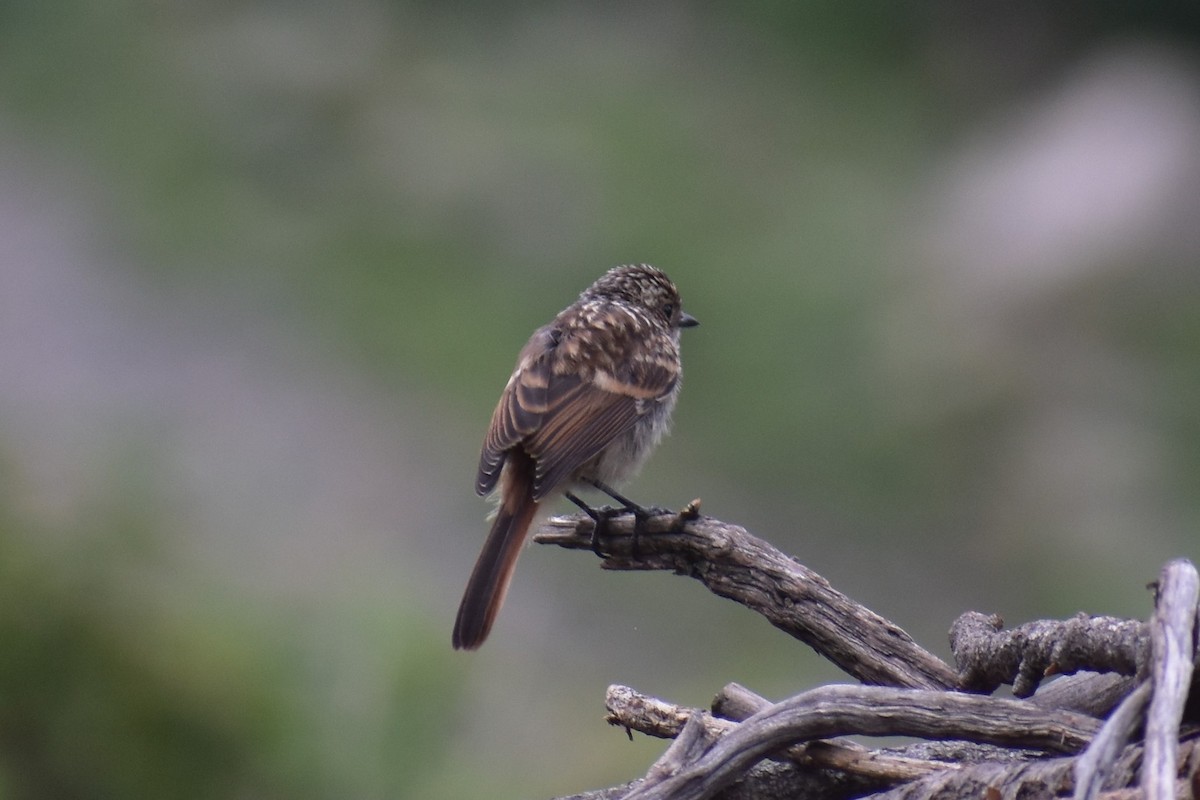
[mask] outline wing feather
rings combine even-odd
[[[634,425],[639,415],[639,403],[636,399],[599,389],[593,383],[580,383],[576,378],[577,386],[554,411],[527,443],[527,448],[534,457],[536,464],[533,497],[540,500],[559,486],[577,469],[598,455],[609,444]]]
[[[510,450],[520,445],[535,461],[535,476],[532,492],[534,501],[540,501],[571,478],[572,474],[596,457],[634,425],[639,417],[671,394],[679,377],[676,369],[659,361],[631,358],[622,359],[614,372],[593,368],[581,369],[580,364],[595,364],[601,354],[595,350],[588,352],[586,340],[576,343],[570,359],[558,350],[563,332],[548,326],[536,332],[522,351],[513,374],[496,407],[482,449],[475,487],[480,495],[490,492],[496,485]]]
[[[526,448],[535,459],[536,471],[533,492],[535,499],[542,499],[566,481],[576,470],[590,461],[631,428],[640,416],[650,411],[673,391],[678,373],[652,363],[622,379],[601,371],[594,372],[589,380],[583,381],[576,375],[558,376],[552,389],[553,401],[540,427],[527,441]]]
[[[557,339],[557,333],[547,326],[536,331],[519,355],[517,365],[495,408],[482,448],[475,486],[477,494],[486,495],[495,487],[510,450],[539,428],[547,409],[547,397],[550,384],[550,362]]]

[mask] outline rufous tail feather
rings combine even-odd
[[[452,641],[455,649],[475,650],[484,642],[503,603],[526,535],[539,506],[531,497],[531,483],[527,471],[510,464],[502,490],[504,495],[487,538],[469,580],[457,614]]]

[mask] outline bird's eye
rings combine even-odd
[[[667,318],[672,318],[675,308],[674,304],[668,303],[663,306],[663,312]]]

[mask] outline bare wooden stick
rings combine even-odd
[[[1134,675],[1148,654],[1148,635],[1145,622],[1082,614],[1067,620],[1044,620],[1027,623],[1008,631],[1002,631],[1003,622],[997,617],[967,611],[953,623],[950,635],[951,645],[962,679],[962,686],[968,690],[990,692],[1002,684],[1011,684],[1017,697],[1031,697],[1043,678],[1051,674],[1091,670]]]
[[[670,746],[649,770],[642,785],[654,784],[675,774],[700,757],[714,739],[701,720],[703,713],[696,713],[688,718]],[[638,790],[634,790],[629,796],[635,795]]]
[[[934,773],[952,772],[961,769],[962,765],[952,762],[917,758],[874,750],[847,740],[837,739],[818,739],[803,745],[803,757],[795,761],[800,766],[833,770],[867,779],[885,787],[915,780]]]
[[[851,740],[819,740],[788,747],[768,756],[783,758],[803,767],[832,769],[869,780],[881,787],[912,780],[933,772],[959,768],[956,764],[872,751],[852,741]],[[737,728],[737,722],[715,716],[700,709],[682,707],[651,697],[625,686],[612,685],[606,693],[607,721],[611,724],[662,738],[676,737],[687,723],[702,725],[709,741],[714,741]],[[763,706],[771,705],[763,699]]]
[[[1179,721],[1191,678],[1196,645],[1196,597],[1200,581],[1189,562],[1174,562],[1163,574],[1155,624],[1082,615],[1069,620],[1035,622],[1004,632],[998,619],[979,614],[962,615],[951,633],[960,674],[917,645],[900,628],[836,591],[820,576],[739,527],[699,516],[696,503],[681,513],[662,512],[649,518],[635,543],[632,514],[613,519],[599,543],[605,569],[672,571],[701,580],[711,591],[752,608],[868,686],[829,686],[773,704],[741,687],[730,685],[715,698],[712,712],[672,705],[621,686],[609,689],[609,722],[676,741],[642,780],[594,797],[675,800],[721,796],[735,798],[858,796],[884,786],[877,798],[1059,796],[1079,785],[1080,797],[1095,797],[1102,786],[1119,787],[1123,796],[1168,797],[1172,791],[1200,790],[1194,744],[1179,738]],[[537,542],[590,551],[593,547],[591,518],[578,516],[551,518],[534,537]],[[953,763],[869,750],[849,740],[825,740],[842,734],[905,735],[943,740],[906,746],[911,753],[942,758],[947,748]],[[1123,744],[1140,723],[1139,704],[1157,702],[1162,686],[1160,749]],[[1090,669],[1112,672],[1069,674],[1037,692],[1032,702],[961,694],[964,687],[989,691],[1009,681],[1020,696],[1032,694],[1045,676]],[[1080,758],[1047,758],[1045,754],[1077,752],[1094,735],[1098,744]],[[1119,707],[1098,737],[1100,721],[1065,709],[1103,716]],[[1122,705],[1122,699],[1152,672],[1157,677]],[[1140,771],[1145,788],[1131,789]]]
[[[1099,718],[1106,718],[1139,684],[1135,676],[1126,676],[1113,673],[1082,672],[1071,675],[1066,675],[1040,687],[1030,701],[1044,708],[1058,708],[1077,711]]]
[[[1074,800],[1093,800],[1099,793],[1105,780],[1121,751],[1130,740],[1142,720],[1145,707],[1149,701],[1152,685],[1147,681],[1126,698],[1117,709],[1106,721],[1101,730],[1086,750],[1077,760],[1074,768],[1075,782]]]
[[[713,740],[735,728],[736,723],[709,715],[698,709],[680,706],[647,695],[627,686],[613,684],[607,688],[605,699],[605,705],[608,712],[606,720],[609,724],[660,738],[675,738],[691,716],[697,716],[708,729]]]
[[[770,701],[736,682],[731,682],[724,687],[714,698],[712,702],[712,710],[714,714],[723,718],[740,722],[771,705]]]
[[[1047,711],[1020,701],[936,691],[849,686],[828,686],[806,692],[762,710],[716,742],[703,756],[667,777],[646,781],[629,794],[627,800],[702,800],[708,798],[770,752],[798,741],[852,733],[871,735],[908,735],[940,739],[952,738],[1069,753],[1082,749],[1099,728],[1097,720],[1070,712]]]
[[[932,774],[923,778],[871,796],[871,800],[928,800],[934,798],[949,800],[1016,798],[1055,798],[1070,789],[1073,758],[1055,758],[1046,760],[1019,762],[988,761],[963,765],[960,770]]]
[[[600,545],[605,554],[603,568],[621,570],[665,570],[696,578],[717,595],[735,600],[763,615],[775,626],[804,642],[859,681],[871,685],[931,689],[957,688],[958,676],[945,662],[915,643],[909,635],[898,626],[837,591],[823,577],[738,526],[694,514],[694,508],[677,514],[667,512],[649,518],[637,543],[636,558],[633,551],[634,518],[630,514],[612,519]],[[593,521],[585,515],[549,518],[533,538],[535,542],[591,552]]]
[[[636,781],[625,784],[604,789],[589,791],[573,795],[560,797],[555,800],[621,800],[639,783]]]
[[[1197,604],[1200,599],[1200,577],[1190,561],[1179,559],[1164,566],[1158,585],[1158,594],[1155,612],[1151,622],[1151,676],[1153,691],[1147,714],[1145,756],[1141,784],[1147,800],[1170,800],[1175,797],[1177,770],[1176,756],[1180,724],[1191,681],[1197,645]]]

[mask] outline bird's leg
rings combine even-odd
[[[628,509],[612,509],[608,508],[598,509],[593,508],[584,501],[570,492],[565,492],[564,497],[577,506],[588,516],[593,520],[593,529],[591,539],[591,548],[597,556],[602,558],[606,555],[600,550],[600,538],[606,531],[610,518],[623,513]]]
[[[634,558],[638,558],[640,536],[645,532],[646,521],[652,516],[661,512],[657,509],[647,509],[619,493],[601,481],[594,479],[584,479],[590,484],[616,501],[622,504],[623,508],[617,510],[617,514],[628,512],[633,514],[635,519],[631,547],[631,553]]]

